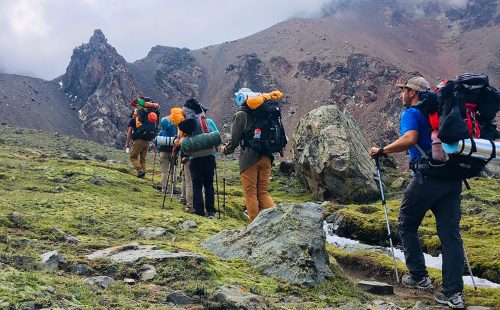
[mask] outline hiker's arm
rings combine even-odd
[[[387,146],[383,148],[383,154],[396,153],[406,151],[417,143],[419,134],[417,130],[409,130],[402,136]],[[376,147],[372,147],[370,151],[370,156],[374,157],[376,155],[383,155],[378,153],[380,148]]]
[[[127,135],[126,140],[125,147],[126,149],[129,145],[131,139],[132,133],[132,127],[128,127]]]
[[[235,149],[239,146],[240,141],[242,137],[245,126],[246,116],[243,112],[239,112],[234,115],[232,124],[231,125],[231,138],[223,149],[223,154],[227,155],[233,153]]]

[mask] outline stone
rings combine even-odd
[[[316,199],[323,200],[334,200],[344,203],[358,203],[376,200],[378,196],[378,189],[374,180],[375,166],[368,153],[368,143],[358,126],[348,114],[341,111],[333,105],[326,105],[313,110],[300,119],[299,123],[293,135],[293,144],[292,148],[293,158],[297,175],[304,180]]]
[[[222,304],[222,309],[238,309],[257,310],[261,310],[268,309],[267,305],[260,296],[247,292],[240,287],[234,286],[224,286],[217,289],[212,297],[212,299]]]
[[[403,187],[405,182],[405,178],[401,177],[398,178],[391,183],[391,187],[397,189],[399,189]]]
[[[53,227],[49,229],[49,232],[53,234],[58,240],[63,240],[69,243],[78,243],[80,242],[78,238],[74,237],[71,235],[55,227]]]
[[[67,154],[69,159],[78,160],[88,160],[88,156],[82,153],[78,153],[73,151],[69,151]]]
[[[84,264],[75,264],[77,265],[73,265],[71,269],[71,272],[76,274],[85,276],[89,274],[90,272],[90,268],[88,265]]]
[[[141,238],[151,239],[153,238],[157,238],[165,235],[169,233],[168,232],[167,230],[161,227],[139,227],[136,232],[137,236]]]
[[[132,285],[136,283],[136,280],[135,280],[131,278],[125,278],[124,277],[123,282],[129,285]]]
[[[279,163],[279,171],[283,174],[290,176],[295,170],[294,168],[294,164],[292,161],[284,160]]]
[[[20,214],[16,212],[13,212],[9,214],[8,213],[7,218],[8,220],[13,223],[14,227],[19,228],[26,228],[28,225],[28,223],[26,219]]]
[[[414,306],[410,309],[415,310],[426,310],[427,308],[427,306],[423,303],[419,301],[417,302],[416,302]]]
[[[103,162],[107,161],[107,156],[104,154],[97,154],[94,156],[94,160],[95,159],[99,161],[103,161]]]
[[[282,303],[300,303],[301,301],[301,299],[295,296],[285,296],[283,297],[282,297],[278,300]]]
[[[33,301],[27,301],[20,303],[20,304],[17,309],[17,306],[16,309],[27,310],[33,310],[37,309],[37,306],[35,302]]]
[[[467,306],[467,308],[465,309],[470,310],[488,310],[493,309],[489,307],[479,306]]]
[[[142,281],[148,281],[154,279],[157,273],[156,269],[154,266],[146,264],[145,264],[141,266],[139,270],[139,279]]]
[[[375,294],[394,294],[394,288],[392,285],[380,282],[374,281],[360,281],[356,284],[361,290],[369,292]]]
[[[98,276],[94,277],[86,278],[84,281],[84,283],[92,287],[97,288],[103,289],[107,289],[112,282],[115,280],[110,277],[106,276]]]
[[[53,271],[59,269],[60,266],[65,265],[69,262],[56,250],[54,251],[47,252],[41,255],[41,263],[42,265],[45,269]]]
[[[175,305],[187,305],[192,303],[191,298],[181,291],[174,291],[167,296],[166,301],[167,303],[171,303]]]
[[[323,220],[323,208],[315,203],[309,202],[305,203],[284,203],[273,208],[262,210],[254,221],[246,227],[219,233],[205,241],[202,245],[224,259],[240,258],[245,260],[263,274],[272,277],[277,277],[294,284],[317,284],[327,279],[333,278],[333,274],[330,268],[328,255],[325,249],[325,233],[322,228]]]
[[[142,259],[146,259],[156,261],[160,261],[174,259],[182,259],[180,260],[194,259],[199,262],[205,261],[204,257],[194,253],[188,252],[169,252],[162,250],[158,250],[153,246],[149,245],[141,246],[137,244],[129,244],[127,245],[119,246],[97,251],[87,256],[87,258],[91,260],[100,259],[109,259],[114,262],[133,263]]]
[[[105,182],[105,180],[98,176],[94,177],[92,177],[89,181],[91,184],[101,186],[99,185],[103,185]]]
[[[1,262],[0,263],[0,270],[5,270],[11,268],[9,266]]]
[[[193,220],[188,220],[184,222],[180,224],[179,223],[179,227],[182,231],[186,231],[192,228],[194,228],[198,227],[197,223]]]

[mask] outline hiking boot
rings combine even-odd
[[[465,309],[463,298],[461,293],[457,293],[453,294],[448,297],[445,294],[438,292],[434,294],[434,298],[436,302],[441,304],[448,305],[450,308],[455,309]]]
[[[214,218],[214,213],[209,213],[207,217],[209,218],[207,219],[214,219],[215,217]]]
[[[410,275],[404,275],[402,278],[402,284],[407,287],[421,290],[429,292],[433,292],[434,291],[434,287],[429,277],[425,277],[420,281],[418,281],[418,282],[413,279],[412,279]]]
[[[138,171],[137,177],[140,178],[144,178],[146,174],[146,172],[144,171],[140,171],[139,173]]]

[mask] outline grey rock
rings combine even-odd
[[[1,262],[0,263],[0,270],[3,270],[10,269],[10,266],[7,265]]]
[[[48,270],[55,270],[59,269],[59,267],[68,263],[68,262],[57,250],[53,251],[47,252],[41,255],[41,263],[44,268]]]
[[[182,231],[186,231],[192,228],[194,228],[198,227],[197,223],[193,220],[188,220],[184,222],[180,224],[179,223],[179,227]]]
[[[385,283],[374,281],[360,281],[356,284],[361,290],[369,292],[375,294],[394,294],[394,287],[391,285]]]
[[[156,269],[154,266],[146,264],[143,264],[139,270],[139,274],[140,273],[139,277],[141,281],[148,281],[154,279],[157,273]]]
[[[465,309],[470,310],[489,310],[493,308],[481,306],[469,306]]]
[[[346,304],[345,304],[337,308],[337,309],[344,310],[359,310],[359,307],[356,306],[352,303],[348,303]]]
[[[35,310],[36,308],[36,303],[33,301],[25,301],[27,302],[22,302],[17,309],[24,310]]]
[[[165,235],[169,233],[168,232],[167,230],[161,227],[141,227],[137,229],[136,233],[138,237],[143,238],[148,238],[146,239],[153,238],[157,238]]]
[[[414,306],[410,309],[415,310],[426,310],[427,308],[427,307],[424,303],[420,302],[416,302]]]
[[[308,202],[300,204],[294,203],[285,203],[272,208],[261,211],[256,219],[248,227],[222,232],[206,240],[202,245],[222,258],[229,259],[237,258],[244,259],[263,273],[271,277],[275,276],[289,282],[299,284],[317,284],[326,279],[333,277],[325,247],[325,233],[322,228],[322,219],[323,209],[317,204]]]
[[[84,281],[84,283],[91,286],[95,288],[106,289],[108,288],[110,284],[115,280],[110,277],[106,276],[98,276],[94,277],[86,278]]]
[[[77,265],[73,265],[71,269],[71,272],[79,275],[83,275],[85,276],[89,274],[90,272],[90,268],[88,265],[84,264],[75,264]]]
[[[402,188],[405,182],[405,178],[401,177],[398,178],[391,183],[391,187],[397,189],[398,189]]]
[[[174,259],[195,259],[198,261],[205,261],[205,258],[197,254],[186,252],[169,252],[162,250],[158,250],[153,246],[140,246],[136,244],[129,244],[127,245],[119,246],[97,251],[87,256],[87,258],[91,260],[98,259],[109,259],[115,262],[132,263],[142,259],[146,259],[160,261]]]
[[[68,153],[68,157],[69,159],[78,160],[87,160],[89,159],[87,155],[82,153],[78,153],[73,151],[69,151]]]
[[[301,299],[295,296],[284,296],[279,299],[280,302],[285,303],[300,303],[301,301]]]
[[[57,239],[67,241],[65,242],[72,243],[78,243],[80,242],[78,238],[74,237],[71,235],[55,227],[53,227],[49,229],[49,232],[53,234]]]
[[[97,154],[94,156],[94,160],[95,159],[99,161],[103,161],[103,162],[107,161],[107,156],[103,154]]]
[[[378,194],[376,185],[373,179],[374,175],[374,164],[368,154],[368,143],[358,127],[350,116],[333,105],[326,105],[313,110],[300,119],[299,123],[293,135],[293,145],[292,150],[296,173],[299,177],[303,178],[315,197],[320,200],[337,200],[343,202],[364,202],[376,199]]]
[[[261,310],[268,309],[267,304],[262,300],[260,296],[247,292],[243,291],[240,287],[232,286],[224,286],[218,288],[213,295],[212,299],[220,303],[222,303],[224,308],[231,309]]]
[[[99,186],[104,184],[105,182],[106,181],[102,178],[98,176],[94,177],[93,177],[88,181],[92,184],[97,185]]]
[[[132,285],[136,283],[136,280],[135,280],[131,278],[125,278],[124,277],[123,282],[129,285]]]
[[[28,221],[20,214],[16,212],[13,212],[9,214],[8,213],[7,218],[8,220],[13,223],[14,227],[21,228],[26,228],[28,225]]]
[[[184,293],[180,291],[174,291],[167,296],[166,301],[167,303],[171,303],[175,305],[187,305],[192,303],[191,298]]]

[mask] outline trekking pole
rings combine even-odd
[[[220,200],[218,184],[218,176],[217,169],[217,165],[216,162],[214,168],[215,172],[216,188],[217,198],[218,214],[218,218],[219,220],[221,219],[220,204]]]
[[[161,208],[162,209],[164,208],[166,197],[169,181],[172,167],[172,164],[169,165],[169,170],[168,170],[166,186],[165,185],[163,196],[163,200]]]
[[[172,183],[170,197],[170,202],[174,201],[173,200],[173,193],[175,186],[175,179],[177,163],[177,160],[179,152],[178,153],[178,148],[175,148],[173,151],[172,161],[173,166]]]
[[[477,290],[477,286],[476,286],[474,278],[470,264],[467,253],[465,249],[465,247],[462,243],[463,247],[465,260],[467,265],[468,269],[473,285],[474,289]]]
[[[381,195],[385,218],[390,246],[396,279],[397,283],[399,283],[399,278],[394,251],[393,243],[392,242],[391,233],[388,216],[386,204],[385,197],[383,190],[381,171],[379,159],[379,156],[375,156],[376,169],[377,173],[379,186]]]
[[[154,150],[154,159],[153,164],[152,179],[153,184],[154,182],[155,166],[156,162],[157,154],[157,150],[155,145]]]

